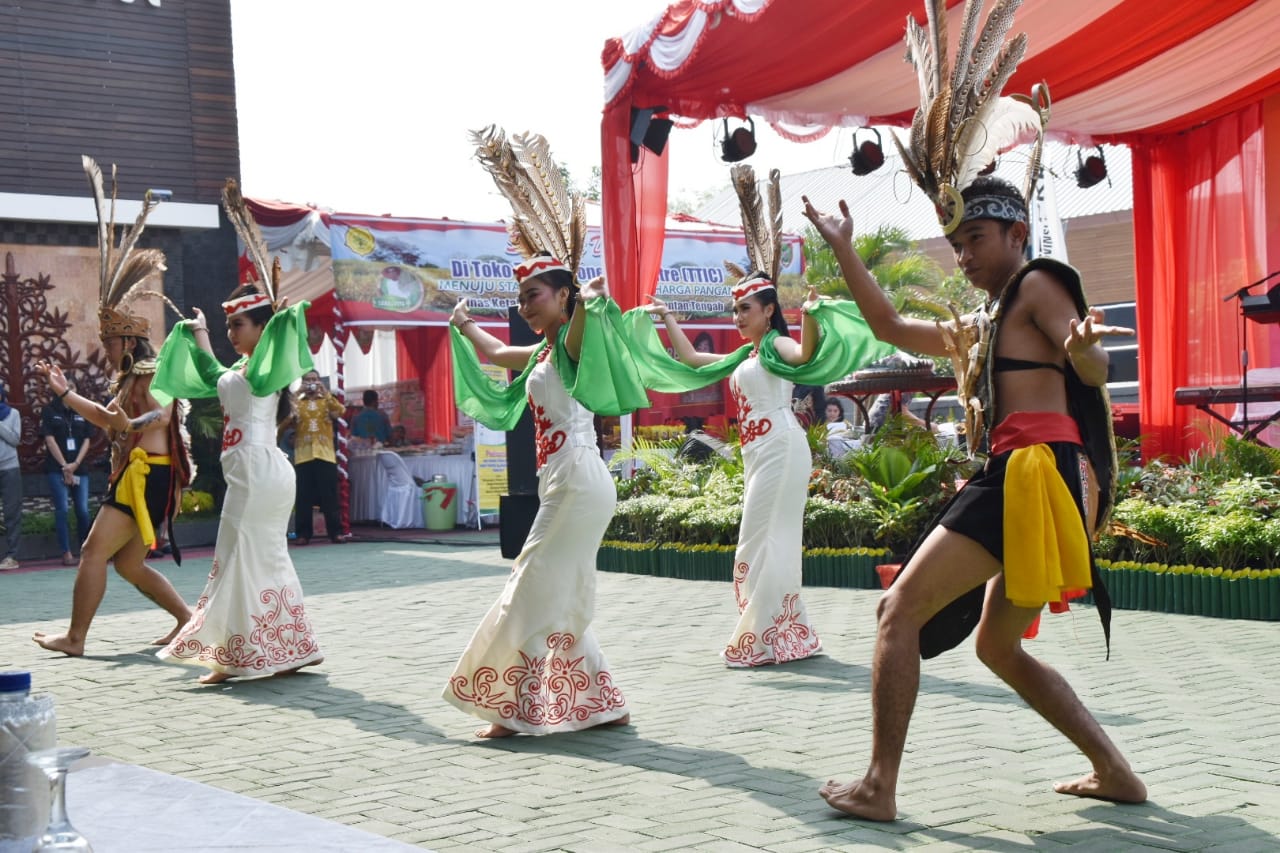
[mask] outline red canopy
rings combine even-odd
[[[1280,259],[1280,201],[1280,167],[1280,20],[1273,0],[1151,0],[1024,0],[1012,28],[1029,36],[1028,52],[1005,92],[1027,92],[1039,80],[1048,80],[1053,96],[1052,133],[1076,141],[1121,141],[1134,147],[1136,276],[1140,343],[1141,418],[1147,453],[1182,453],[1201,439],[1187,433],[1191,412],[1172,403],[1175,386],[1239,383],[1240,349],[1237,308],[1220,297],[1265,275]],[[903,32],[907,15],[924,19],[922,0],[681,0],[649,24],[604,46],[606,101],[602,130],[604,232],[608,275],[624,308],[637,303],[655,287],[666,200],[666,160],[643,149],[638,165],[629,162],[630,109],[666,106],[675,115],[696,119],[751,115],[795,124],[857,126],[869,123],[907,124],[918,99],[916,77],[904,58]],[[1280,332],[1254,325],[1246,333],[1253,366],[1280,365]],[[960,0],[948,0],[951,34],[959,33]]]

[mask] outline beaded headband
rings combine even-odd
[[[272,300],[266,293],[255,292],[221,303],[227,317],[245,313],[259,307],[268,307],[272,306]]]
[[[529,278],[549,272],[560,270],[567,272],[572,275],[572,271],[562,262],[554,257],[546,256],[535,256],[515,266],[513,270],[517,283],[521,284]]]
[[[965,201],[962,222],[980,219],[992,219],[1013,222],[1028,223],[1028,212],[1024,201],[1020,198],[1000,195],[979,195]]]
[[[749,296],[770,290],[775,290],[775,283],[761,274],[754,274],[740,282],[732,288],[732,295],[735,302],[739,301]]]

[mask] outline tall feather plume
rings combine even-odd
[[[524,257],[540,254],[552,254],[576,273],[586,244],[586,224],[585,207],[579,194],[570,192],[563,175],[553,159],[546,139],[540,135],[528,133],[514,135],[511,142],[499,127],[492,125],[470,133],[471,140],[476,147],[477,159],[493,178],[497,187],[512,205],[513,219],[511,228],[513,244]]]
[[[962,94],[972,90],[976,81],[971,80],[976,68],[971,61],[982,6],[981,2],[966,2],[961,32],[956,51],[956,61],[952,72],[951,87],[952,97],[949,121],[951,127],[958,127],[962,122],[967,101]]]
[[[157,249],[133,251],[145,228],[146,219],[159,202],[151,198],[150,191],[144,195],[138,215],[131,227],[121,232],[118,245],[112,245],[115,238],[114,210],[117,188],[115,169],[113,164],[111,202],[107,202],[101,168],[91,157],[82,154],[82,166],[88,179],[94,199],[98,225],[100,267],[99,274],[99,300],[103,307],[113,308],[119,304],[127,293],[150,276],[165,270],[165,253]]]
[[[1020,135],[1034,129],[1043,130],[1042,116],[1034,109],[999,95],[1026,51],[1026,34],[1018,34],[1006,46],[1005,41],[1022,0],[998,0],[979,29],[983,0],[967,0],[963,13],[955,64],[951,71],[947,53],[947,24],[945,0],[926,0],[926,25],[923,29],[909,17],[906,36],[909,61],[914,65],[920,87],[920,105],[914,114],[907,144],[894,137],[907,172],[941,210],[949,209],[949,204],[1000,151],[1014,144]],[[959,222],[953,217],[946,225],[952,230]]]
[[[767,274],[772,261],[763,209],[763,202],[752,166],[740,164],[731,168],[731,180],[740,202],[741,219],[746,243],[747,254],[752,270]]]
[[[254,286],[269,297],[274,305],[277,301],[278,295],[275,278],[272,271],[272,259],[260,230],[248,209],[236,180],[228,177],[224,184],[222,198],[225,212],[236,233],[245,247],[246,254],[253,265],[258,279]]]
[[[772,256],[768,269],[768,273],[771,281],[777,282],[781,264],[782,228],[783,221],[780,185],[780,170],[772,169],[769,174],[769,184],[768,188],[770,213],[769,234]]]
[[[746,277],[748,272],[739,265],[731,261],[725,260],[723,264],[727,272],[729,272],[731,276],[739,280]]]

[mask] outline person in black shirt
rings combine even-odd
[[[41,431],[47,452],[44,466],[55,516],[56,531],[62,552],[63,565],[76,565],[77,559],[72,552],[68,520],[69,497],[76,516],[77,545],[82,546],[89,529],[88,495],[89,489],[89,472],[80,473],[88,452],[94,428],[80,414],[67,407],[62,400],[54,396],[41,412]]]

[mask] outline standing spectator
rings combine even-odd
[[[312,507],[318,505],[324,517],[326,534],[333,543],[343,542],[338,511],[336,458],[334,444],[333,420],[343,414],[345,407],[327,391],[316,370],[310,370],[303,375],[296,403],[295,424],[293,440],[293,459],[296,475],[296,545],[307,546],[313,534]]]
[[[351,433],[354,437],[374,440],[384,445],[390,440],[391,426],[388,416],[378,408],[378,395],[375,390],[367,389],[362,394],[363,407],[355,416],[352,423]]]
[[[78,560],[72,552],[68,520],[69,497],[76,516],[77,551],[81,550],[89,529],[88,497],[89,489],[89,476],[79,473],[88,453],[93,428],[83,416],[66,406],[63,399],[54,396],[41,412],[41,429],[47,453],[44,466],[54,510],[56,531],[62,552],[62,563],[67,566],[76,565]]]
[[[16,558],[19,547],[23,497],[21,472],[19,466],[18,447],[21,442],[21,417],[18,411],[9,406],[4,388],[0,385],[0,499],[3,505],[3,519],[6,530],[5,554],[0,561],[0,571],[20,568]]]

